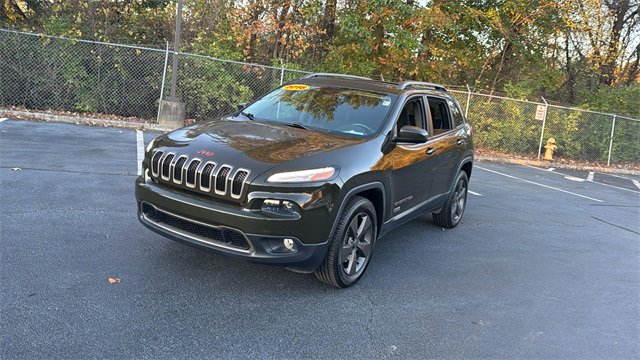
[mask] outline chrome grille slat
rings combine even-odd
[[[182,183],[184,165],[188,159],[189,158],[185,155],[181,155],[176,161],[172,171],[173,177],[173,182],[177,184],[181,184]]]
[[[237,199],[241,196],[247,176],[249,175],[249,171],[245,169],[238,169],[233,177],[231,181],[231,197]]]
[[[211,187],[213,171],[215,169],[216,163],[212,162],[207,162],[203,167],[200,176],[200,188],[202,191],[209,192],[211,189]]]
[[[164,180],[168,180],[170,179],[171,171],[171,166],[172,162],[175,157],[175,153],[168,153],[163,159],[161,163],[162,163],[161,172],[161,178]]]
[[[195,158],[190,161],[188,166],[187,168],[185,182],[186,186],[191,188],[195,188],[196,186],[197,175],[196,172],[202,160]]]
[[[227,190],[227,179],[233,168],[227,164],[221,166],[216,174],[216,178],[214,192],[219,195],[225,195]]]
[[[159,176],[160,166],[160,160],[162,157],[164,153],[163,151],[157,151],[153,154],[151,162],[151,171],[153,176],[155,177]]]

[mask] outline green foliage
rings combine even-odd
[[[244,71],[233,73],[228,70],[227,64],[215,62],[205,59],[192,59],[186,58],[181,62],[179,87],[181,99],[187,104],[187,113],[196,120],[208,120],[219,114],[227,114],[233,112],[238,104],[247,102],[254,98],[254,94],[250,87],[244,84]],[[171,81],[169,77],[167,84]]]
[[[612,87],[604,86],[598,89],[595,93],[585,94],[585,100],[580,107],[603,112],[610,112],[625,116],[636,118],[640,118],[640,84],[636,84],[628,86]]]

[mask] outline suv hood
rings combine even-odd
[[[190,158],[199,158],[205,161],[211,161],[221,164],[227,164],[237,168],[244,168],[250,170],[252,178],[284,162],[361,143],[364,139],[353,139],[321,132],[290,127],[285,125],[252,121],[220,120],[194,125],[176,130],[165,135],[158,139],[156,147],[168,152],[174,152],[178,155],[186,155]]]

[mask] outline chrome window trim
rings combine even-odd
[[[161,223],[154,221],[147,217],[145,213],[141,209],[140,213],[143,219],[148,222],[167,231],[186,237],[195,241],[237,252],[250,254],[254,252],[254,247],[244,232],[234,228],[220,225],[217,226],[200,222],[192,219],[181,216],[159,208],[152,204],[142,200],[141,207],[145,204],[152,207],[157,211],[179,218],[185,221],[215,229],[225,229],[237,232],[242,236],[249,246],[249,249],[240,249],[236,247],[229,246],[229,245],[180,230],[164,223]]]
[[[179,155],[172,164],[170,168],[172,180],[175,184],[182,184],[184,180],[184,164],[186,164],[188,159],[188,156],[184,155]],[[175,167],[178,163],[181,158],[185,158],[186,159],[182,166],[180,170],[181,175],[180,177],[180,181],[176,181],[175,174]]]
[[[231,182],[230,193],[231,197],[235,199],[240,199],[242,195],[248,178],[251,172],[250,170],[242,168],[238,168],[235,172],[231,178]],[[233,193],[233,186],[236,177],[240,171],[243,171],[247,173],[247,174],[241,185],[240,191],[237,195]]]

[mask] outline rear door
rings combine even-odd
[[[458,167],[464,152],[466,139],[464,129],[464,123],[459,108],[450,100],[445,98],[434,96],[428,96],[428,107],[430,112],[432,141],[437,149],[437,157],[433,171],[433,175],[432,192],[434,197],[447,194],[457,174]]]
[[[433,170],[436,165],[436,148],[432,146],[430,141],[419,144],[397,143],[393,149],[387,156],[391,159],[393,168],[392,185],[392,217],[425,202],[430,196]],[[411,125],[426,129],[427,120],[424,96],[420,95],[408,98],[396,122],[395,135],[403,125]]]

